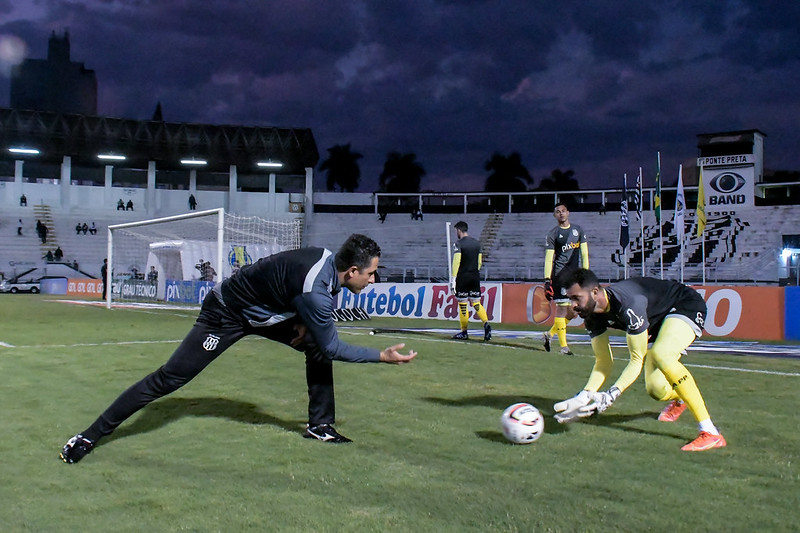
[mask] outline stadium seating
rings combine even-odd
[[[447,275],[445,223],[464,220],[470,225],[470,234],[483,240],[486,259],[482,275],[485,279],[514,281],[543,279],[545,234],[556,223],[550,213],[514,213],[501,215],[499,225],[490,233],[492,242],[488,244],[483,229],[497,216],[488,214],[426,214],[424,221],[414,221],[404,215],[390,214],[382,225],[373,214],[318,214],[308,224],[306,242],[310,245],[326,246],[333,249],[351,232],[360,232],[373,237],[381,244],[383,273],[394,279],[445,279]],[[777,283],[781,276],[778,259],[782,245],[781,235],[800,233],[800,206],[769,206],[730,215],[709,215],[705,232],[706,266],[706,282]],[[582,226],[588,237],[591,267],[606,281],[625,277],[623,252],[619,244],[620,220],[618,213],[572,212],[571,221]],[[684,279],[695,284],[703,279],[702,240],[697,235],[692,211],[685,224]],[[663,222],[664,277],[680,280],[680,256],[671,211],[665,211]],[[658,228],[652,211],[643,214],[645,241],[645,275],[660,276]],[[641,224],[631,212],[629,231],[628,276],[641,275]]]
[[[52,251],[59,246],[64,253],[63,262],[71,264],[77,262],[81,272],[88,276],[99,277],[102,261],[107,252],[107,226],[142,219],[144,215],[129,211],[110,212],[105,211],[78,213],[69,213],[62,211],[49,211],[47,215],[37,206],[15,208],[5,208],[0,219],[0,271],[7,278],[34,267],[43,267],[47,264],[44,258],[48,250]],[[42,244],[35,230],[37,218],[47,223],[48,229],[47,242]],[[89,233],[76,235],[75,224],[85,222],[89,225],[94,221],[98,232],[94,235]],[[23,220],[23,236],[16,235],[19,218]]]
[[[382,224],[373,213],[315,213],[306,222],[304,245],[323,246],[335,250],[350,233],[358,232],[374,237],[383,248],[380,275],[384,280],[399,281],[445,280],[448,274],[446,224],[464,220],[469,224],[470,234],[484,243],[485,265],[481,275],[486,279],[509,281],[541,280],[543,273],[545,233],[556,224],[550,213],[444,214],[426,213],[423,220],[413,220],[408,214],[390,213]],[[778,267],[783,234],[800,234],[800,206],[767,206],[723,216],[709,215],[705,233],[707,282],[777,283],[783,275]],[[48,243],[42,246],[35,232],[36,214],[31,206],[6,208],[0,216],[0,270],[8,278],[21,270],[43,265],[44,252],[60,245],[68,262],[76,261],[86,275],[97,276],[106,252],[108,225],[143,219],[143,213],[101,210],[94,212],[50,212]],[[571,222],[582,226],[588,237],[591,266],[604,281],[624,278],[624,259],[619,243],[619,215],[612,211],[604,215],[593,212],[572,211]],[[687,217],[684,279],[695,284],[702,279],[702,239],[696,238],[693,211]],[[663,228],[665,278],[680,279],[680,259],[671,211],[666,211]],[[652,212],[645,212],[644,217],[646,275],[660,275],[658,229]],[[629,229],[631,245],[628,251],[628,276],[641,275],[641,247],[640,224],[632,212]],[[97,234],[76,235],[75,224],[96,222]],[[25,225],[22,238],[16,235],[17,221],[21,217]]]

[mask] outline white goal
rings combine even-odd
[[[221,208],[192,213],[108,226],[108,280],[109,288],[106,292],[106,307],[124,303],[161,304],[166,303],[180,305],[199,304],[214,284],[230,276],[236,269],[278,252],[301,247],[302,221],[298,218],[290,218],[269,220],[254,216],[239,216],[227,213]]]

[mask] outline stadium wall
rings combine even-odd
[[[777,341],[786,340],[800,340],[800,287],[708,286],[694,286],[709,306],[705,330],[708,335],[741,339]],[[447,283],[376,283],[357,295],[344,288],[336,298],[335,307],[339,309],[362,308],[371,317],[428,318],[449,320],[458,318],[458,304]],[[490,322],[510,324],[528,324],[542,327],[551,326],[555,306],[545,298],[542,284],[512,283],[483,283],[481,290],[481,302],[487,312]],[[71,278],[56,286],[41,289],[43,293],[100,298],[102,291],[102,281],[94,279],[75,279]],[[199,304],[214,283],[194,283],[190,296],[169,296],[166,301]],[[570,322],[570,327],[582,326],[582,320],[578,318]],[[470,321],[478,322],[470,307]]]

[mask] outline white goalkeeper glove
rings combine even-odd
[[[601,413],[608,409],[621,394],[621,391],[615,385],[608,390],[609,391],[592,393],[592,403],[587,406],[587,409],[592,409],[592,414],[597,413]]]
[[[450,281],[450,288],[451,294],[455,295],[456,291],[456,278],[451,278]]]
[[[572,398],[559,402],[554,405],[554,409],[556,413],[554,416],[555,420],[561,424],[565,424],[573,421],[579,418],[590,416],[594,413],[594,408],[587,409],[592,399],[590,391],[584,390]]]

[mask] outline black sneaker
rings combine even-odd
[[[77,434],[68,441],[64,446],[60,454],[60,458],[66,463],[70,464],[79,462],[83,457],[90,453],[95,443],[87,439],[81,434]]]
[[[321,424],[314,426],[307,426],[303,436],[304,438],[315,439],[325,442],[338,443],[347,443],[352,442],[352,440],[340,434],[329,424]]]
[[[466,331],[462,331],[452,336],[452,339],[461,340],[468,340],[468,332]]]
[[[492,330],[491,326],[488,322],[484,324],[484,341],[488,341],[491,339],[492,335]]]
[[[550,335],[546,332],[544,333],[543,334],[543,338],[544,348],[546,352],[550,352],[551,350]]]

